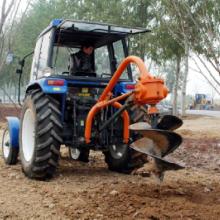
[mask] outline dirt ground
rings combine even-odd
[[[0,160],[0,219],[149,219],[153,220],[166,219],[220,219],[220,118],[216,118],[199,116],[189,116],[184,119],[184,125],[176,131],[184,136],[184,142],[173,154],[169,156],[170,160],[178,162],[186,167],[184,170],[167,172],[164,180],[160,185],[154,177],[145,177],[133,175],[123,175],[108,171],[103,159],[102,154],[96,152],[91,155],[89,164],[71,161],[67,156],[66,149],[62,149],[62,157],[58,171],[54,179],[46,182],[27,179],[22,173],[20,163],[14,166],[9,166],[5,165],[2,158]],[[3,128],[6,124],[1,122],[1,134]]]

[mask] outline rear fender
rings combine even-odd
[[[64,121],[65,104],[65,100],[66,94],[68,90],[67,81],[63,79],[57,78],[47,77],[49,78],[43,78],[36,80],[32,82],[28,85],[26,90],[26,94],[28,94],[28,92],[35,89],[39,89],[45,94],[51,95],[55,95],[56,99],[59,97],[61,102],[61,109],[62,121]],[[62,81],[62,84],[55,85],[51,85],[48,81]]]
[[[56,78],[44,78],[37,80],[30,83],[27,88],[26,92],[33,89],[40,88],[43,93],[48,94],[66,94],[67,92],[67,81],[62,79]],[[63,81],[63,85],[48,85],[48,81],[55,81],[57,80],[61,80]]]
[[[12,146],[14,148],[19,148],[19,134],[20,124],[20,120],[16,117],[6,117],[8,123],[8,127],[10,136],[10,143],[11,141],[10,146]]]

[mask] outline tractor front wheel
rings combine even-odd
[[[61,114],[59,108],[59,104],[56,100],[51,97],[46,95],[39,90],[33,90],[28,94],[26,98],[22,109],[21,118],[21,127],[19,140],[20,150],[20,157],[22,165],[22,169],[26,176],[30,178],[41,179],[51,178],[55,172],[57,167],[60,154],[60,146],[62,142],[62,139],[60,135],[62,130],[61,118]]]
[[[108,165],[108,167],[110,170],[122,173],[129,174],[133,171],[143,166],[143,164],[147,162],[148,160],[146,155],[136,151],[129,147],[129,145],[121,143],[121,144],[114,145],[110,146],[107,152],[104,152],[105,157],[105,161]],[[141,122],[145,122],[148,121],[147,114],[147,110],[145,106],[137,106],[135,105],[129,110],[131,123]],[[131,137],[133,142],[134,141],[140,138],[140,134],[137,134],[133,132],[131,132]],[[120,120],[119,123],[121,123]]]
[[[72,160],[80,161],[85,162],[89,162],[89,149],[85,149],[71,148],[69,146],[69,155]]]
[[[12,148],[10,135],[9,128],[6,128],[4,131],[2,141],[2,152],[5,163],[9,165],[13,165],[17,163],[18,154],[19,150],[18,148],[13,147]]]
[[[104,152],[105,157],[105,161],[108,165],[109,170],[115,171],[118,172],[127,172],[124,170],[127,170],[127,164],[129,160],[129,149],[127,145],[125,144],[114,144],[110,146],[109,145],[109,150],[106,152]]]

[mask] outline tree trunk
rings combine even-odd
[[[6,97],[5,94],[5,85],[3,85],[3,102],[4,104],[6,100],[5,97]]]
[[[175,83],[173,93],[173,115],[177,115],[178,113],[177,109],[178,93],[179,82],[180,74],[180,67],[181,57],[177,57],[176,62],[176,68]]]
[[[16,104],[17,100],[17,87],[15,83],[14,86],[14,93],[15,91],[14,96],[14,101]]]
[[[187,42],[185,42],[185,62],[184,66],[185,66],[183,78],[183,81],[181,93],[181,115],[184,116],[185,116],[186,112],[186,87],[187,83],[188,71],[188,66],[189,68],[188,62],[189,52],[189,48]]]

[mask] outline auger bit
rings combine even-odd
[[[175,170],[182,169],[183,167],[165,160],[162,158],[171,153],[181,145],[182,141],[181,136],[173,131],[182,125],[182,120],[175,116],[170,115],[166,115],[159,120],[157,116],[159,113],[156,104],[166,97],[168,93],[168,88],[164,85],[164,81],[151,75],[147,70],[143,62],[140,58],[133,56],[129,56],[123,60],[116,71],[101,95],[98,101],[90,111],[87,117],[85,129],[85,139],[88,144],[90,141],[92,124],[95,114],[107,106],[111,105],[119,109],[102,127],[102,129],[110,124],[117,116],[118,118],[121,114],[123,118],[124,129],[123,136],[124,143],[129,144],[130,137],[129,130],[140,134],[141,138],[130,144],[130,147],[139,152],[153,158],[155,164],[155,168],[160,175],[161,178],[166,170]],[[121,75],[129,63],[135,63],[139,69],[140,73],[139,79],[135,86],[135,88],[133,92],[126,93],[120,96],[111,99],[112,90],[113,90]],[[127,110],[133,105],[141,106],[144,105],[148,105],[148,115],[151,120],[151,126],[146,122],[140,122],[130,125],[129,116]],[[129,102],[125,102],[124,106],[118,102],[121,100],[129,98]]]

